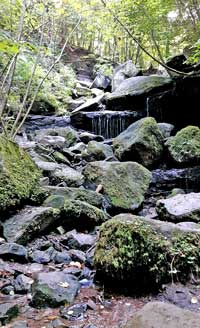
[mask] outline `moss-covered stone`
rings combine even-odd
[[[147,167],[151,166],[155,163],[159,161],[162,155],[163,149],[163,136],[157,123],[154,118],[148,117],[140,120],[134,123],[113,140],[113,145],[115,154],[119,159],[124,161],[131,160],[138,162]]]
[[[0,212],[3,212],[17,206],[24,201],[32,197],[35,201],[41,192],[39,186],[39,179],[41,175],[40,172],[28,154],[17,145],[13,142],[1,137],[0,140]]]
[[[101,225],[101,224],[111,218],[110,217],[107,213],[106,213],[98,208],[95,207],[82,201],[74,200],[75,201],[66,200],[64,206],[64,208],[62,212],[62,225],[68,230],[70,230],[74,228],[79,230],[81,231],[90,230],[97,226]]]
[[[134,286],[135,291],[137,288],[141,291],[144,287],[154,287],[170,280],[172,276],[181,280],[186,279],[191,272],[197,273],[199,269],[200,234],[200,230],[196,225],[196,229],[188,229],[176,226],[175,224],[134,216],[130,214],[122,214],[115,217],[102,225],[100,229],[100,237],[97,246],[94,260],[97,271],[97,278],[103,281],[109,282],[116,281],[128,286]]]
[[[194,163],[195,164],[200,163],[200,129],[196,126],[189,126],[177,132],[176,136],[169,138],[165,145],[169,148],[168,149],[169,153],[174,162],[178,164],[190,164]]]
[[[144,199],[144,195],[148,188],[150,181],[151,177],[151,173],[145,168],[138,163],[130,162],[126,162],[122,163],[118,162],[108,162],[101,161],[95,162],[88,163],[83,171],[86,181],[86,183],[96,188],[99,184],[103,186],[103,194],[107,199],[110,204],[114,210],[127,210],[132,211],[136,209],[140,206]]]

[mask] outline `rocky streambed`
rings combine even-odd
[[[99,119],[95,124],[95,132],[101,131],[101,134],[84,131],[82,126],[75,128],[71,126],[69,117],[41,116],[33,116],[28,119],[24,129],[16,138],[15,143],[1,137],[0,152],[0,325],[8,327],[82,327],[86,328],[125,327],[180,327],[198,327],[200,302],[199,276],[200,260],[200,132],[199,126],[185,126],[180,128],[152,117],[144,117],[144,113],[129,115],[125,112],[130,121],[122,121],[115,131],[113,137],[104,114],[93,115]],[[126,96],[127,102],[137,96],[143,100],[138,89],[127,97],[122,86],[119,96],[116,92],[107,97],[107,104],[115,103],[120,104]],[[159,89],[156,80],[151,77],[151,87],[144,90],[145,94]],[[171,84],[170,78],[165,78],[163,93]],[[146,79],[140,79],[139,87]],[[103,122],[98,123],[103,115]]]

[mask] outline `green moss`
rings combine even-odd
[[[29,198],[33,197],[34,200],[41,195],[38,180],[39,182],[40,172],[36,167],[34,163],[28,154],[17,146],[14,142],[8,140],[1,136],[0,141],[0,157],[1,161],[0,172],[0,211],[5,211],[20,204],[23,201]]]
[[[174,161],[178,162],[179,163],[199,162],[200,160],[200,129],[196,126],[188,126],[177,133],[175,137],[171,137],[166,143],[168,147],[170,154]]]
[[[116,281],[124,283],[126,285],[136,282],[138,287],[141,289],[146,285],[152,286],[159,285],[172,279],[176,280],[185,281],[191,272],[195,274],[199,273],[200,253],[200,233],[188,232],[181,231],[173,225],[159,227],[159,220],[155,225],[143,218],[126,214],[115,217],[103,224],[100,229],[100,237],[97,246],[94,261],[97,271],[97,278],[104,281]]]

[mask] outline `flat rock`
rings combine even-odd
[[[180,308],[172,304],[165,303],[161,302],[152,302],[145,305],[141,310],[137,312],[134,316],[123,328],[181,328],[179,327],[186,328],[199,328],[200,318],[200,314]]]
[[[45,231],[48,228],[52,225],[54,225],[59,218],[59,210],[48,207],[27,207],[17,214],[13,216],[7,220],[3,223],[3,232],[4,236],[8,242],[15,242],[23,245]]]
[[[168,221],[166,220],[176,223],[186,221],[192,221],[198,223],[200,222],[200,193],[191,193],[187,194],[179,194],[174,196],[167,199],[158,200],[156,209],[160,219],[163,220]]]
[[[39,273],[37,278],[32,286],[32,305],[37,308],[48,307],[57,307],[61,305],[72,303],[80,287],[78,280],[74,276],[67,274],[63,272],[50,272],[48,273]]]

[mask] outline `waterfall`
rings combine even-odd
[[[149,117],[149,102],[150,98],[148,97],[147,96],[146,103],[146,109],[147,117]]]
[[[91,132],[97,135],[101,135],[108,139],[116,137],[118,135],[127,128],[130,123],[130,117],[133,116],[132,113],[128,112],[114,112],[104,111],[102,112],[98,112],[90,113],[92,131]]]

